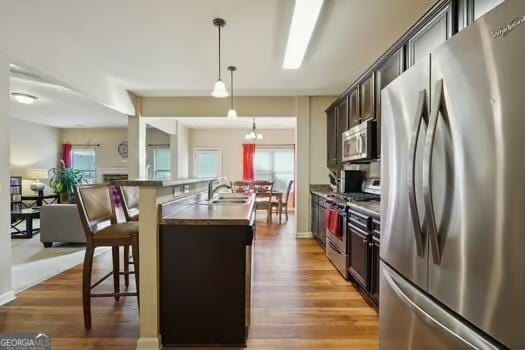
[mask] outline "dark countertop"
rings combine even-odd
[[[255,195],[252,193],[246,203],[211,203],[207,201],[203,201],[191,204],[180,204],[182,208],[162,218],[161,224],[192,225],[252,225],[253,213],[255,205]],[[239,196],[239,194],[221,194],[221,195],[234,198]]]
[[[152,179],[139,179],[117,180],[111,181],[111,185],[127,186],[150,187],[167,187],[185,185],[207,182],[216,180],[216,178],[178,178],[176,179],[166,179],[162,180]]]

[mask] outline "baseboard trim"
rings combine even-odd
[[[12,301],[16,298],[15,294],[13,291],[9,291],[1,295],[0,296],[0,306],[8,303]]]
[[[312,232],[297,232],[296,234],[296,238],[299,239],[310,239],[314,237]]]
[[[159,350],[162,348],[161,345],[160,336],[158,337],[140,337],[137,342],[137,346],[136,350]]]

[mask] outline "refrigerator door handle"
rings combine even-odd
[[[422,122],[425,121],[428,125],[428,119],[426,97],[426,90],[421,90],[418,99],[418,104],[416,112],[416,121],[412,133],[410,141],[410,170],[408,176],[409,191],[408,191],[411,216],[415,238],[417,254],[421,257],[424,255],[424,249],[425,237],[420,225],[420,219],[416,199],[416,186],[415,182],[416,162],[416,154]]]
[[[430,116],[424,151],[423,172],[423,187],[426,218],[426,223],[428,228],[430,240],[433,259],[434,264],[439,265],[441,261],[442,248],[438,233],[434,210],[432,194],[432,158],[438,120],[440,113],[448,120],[448,113],[444,97],[443,84],[443,80],[441,79],[436,82],[434,91],[435,95]]]
[[[478,331],[466,324],[435,302],[427,297],[415,287],[401,277],[388,266],[383,263],[383,276],[385,281],[398,298],[413,311],[414,314],[424,322],[432,327],[439,327],[444,333],[448,333],[452,337],[456,338],[466,345],[465,348],[478,349],[501,349],[500,345],[494,343],[480,334]]]

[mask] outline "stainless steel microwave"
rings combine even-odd
[[[377,124],[375,120],[368,120],[342,133],[342,162],[353,161],[361,161],[373,159],[377,157]]]

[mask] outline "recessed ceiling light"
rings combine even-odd
[[[10,95],[18,102],[24,104],[31,104],[35,103],[38,99],[38,97],[29,94],[23,93],[14,92]]]
[[[301,65],[321,10],[324,0],[296,0],[289,33],[285,56],[283,64],[283,68],[288,69],[298,69]]]

